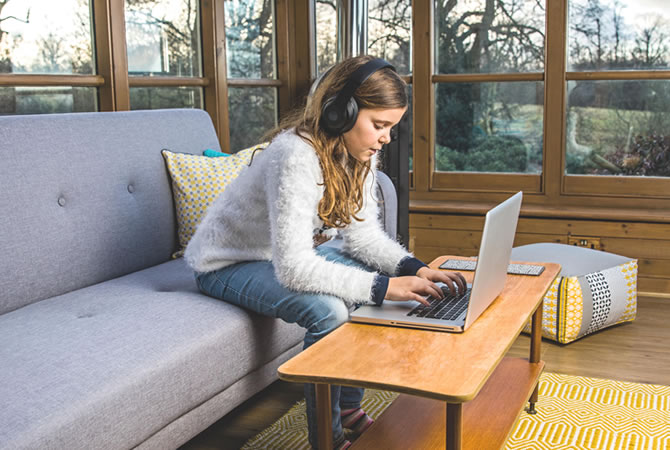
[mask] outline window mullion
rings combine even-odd
[[[546,16],[545,73],[544,130],[543,181],[543,189],[549,202],[555,203],[560,199],[564,170],[565,110],[566,106],[565,97],[566,52],[567,18],[567,0],[546,1]]]
[[[225,31],[222,26],[224,20],[220,20],[221,28],[217,28],[219,24],[219,16],[223,6],[217,6],[216,2],[201,1],[200,5],[203,76],[208,83],[204,86],[204,107],[210,116],[215,127],[221,148],[228,148],[227,129],[223,130],[227,123],[224,119],[227,115],[227,102],[222,100],[227,98],[225,71],[225,53],[223,52],[225,39],[216,37],[222,35]],[[222,73],[220,69],[222,63],[224,68]]]
[[[429,192],[432,173],[431,155],[434,147],[434,123],[435,112],[434,87],[431,81],[434,68],[434,35],[433,2],[413,0],[412,30],[414,47],[412,76],[413,82],[413,111],[414,115],[413,124],[413,167],[414,187],[416,192]]]
[[[104,111],[121,110],[130,110],[127,62],[124,11],[124,2],[111,0],[93,0],[93,10],[95,27],[96,60],[98,74],[105,78],[105,84],[99,89],[99,96],[100,110]]]

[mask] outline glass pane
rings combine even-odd
[[[125,13],[128,62],[128,70],[131,75],[152,75],[198,77],[202,75],[201,64],[200,23],[198,3],[190,0],[126,0],[126,9]]]
[[[436,62],[439,73],[495,73],[537,71],[543,71],[544,50],[545,18],[544,1],[512,0],[435,0],[436,42]]]
[[[316,21],[316,25],[315,29],[316,39],[317,76],[324,72],[331,66],[335,64],[337,56],[337,18],[336,1],[317,1],[315,11]]]
[[[411,35],[412,15],[411,0],[369,0],[368,25],[368,54],[383,58],[392,63],[400,74],[411,74]]]
[[[276,88],[268,87],[229,87],[229,112],[231,153],[259,143],[262,136],[277,125],[276,100]]]
[[[228,76],[232,78],[275,78],[275,68],[274,13],[272,0],[228,0],[223,3],[225,10],[226,43]]]
[[[544,82],[499,82],[495,83],[459,83],[439,84],[436,89],[436,132],[435,171],[499,172],[520,173],[541,173],[542,167]]]
[[[639,80],[625,81],[572,81],[568,83],[568,105],[566,139],[566,173],[573,174],[648,176],[670,176],[670,80],[643,81]]]
[[[97,89],[93,87],[4,87],[0,86],[0,114],[4,115],[23,114],[40,114],[55,113],[88,112],[97,111]]]
[[[130,104],[131,110],[173,108],[203,108],[203,99],[202,88],[196,87],[134,87],[130,89]]]
[[[670,6],[666,0],[569,0],[569,70],[574,71],[649,69],[668,69],[670,65]]]
[[[93,40],[89,0],[5,0],[0,2],[0,73],[82,74],[95,74],[95,63],[93,57]]]

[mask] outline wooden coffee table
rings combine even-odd
[[[393,391],[402,393],[366,432],[354,442],[353,449],[498,449],[502,447],[525,404],[529,401],[532,410],[537,399],[538,380],[544,366],[540,358],[542,299],[560,270],[559,264],[544,263],[545,271],[539,276],[509,275],[502,293],[465,333],[451,333],[351,323],[347,323],[279,367],[279,377],[286,381],[316,384],[318,419],[319,449],[332,449],[332,438],[330,400],[330,384],[344,385]],[[533,323],[529,358],[510,358],[505,355],[531,316]],[[455,256],[442,256],[429,265],[435,269],[444,261]],[[472,272],[462,272],[468,281],[472,281]]]

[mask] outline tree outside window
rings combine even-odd
[[[277,124],[277,89],[272,83],[276,78],[275,49],[274,0],[229,0],[224,2],[227,51],[227,62],[229,82],[228,97],[229,111],[230,153],[258,143],[264,134]]]
[[[567,91],[566,174],[647,176],[670,176],[670,79],[645,79],[646,74],[653,70],[667,70],[670,66],[670,9],[666,2],[651,0],[632,1],[614,0],[571,0],[569,12],[569,69],[578,76],[580,72],[593,72],[594,81],[568,76]],[[608,71],[630,71],[630,79],[608,79]]]
[[[534,173],[542,172],[544,85],[542,81],[520,81],[514,79],[515,74],[540,73],[544,70],[545,9],[543,1],[513,0],[435,0],[435,61],[437,72],[446,76],[435,88],[435,171]],[[494,74],[485,82],[467,82],[467,75]],[[464,75],[456,82],[449,82],[449,75]]]

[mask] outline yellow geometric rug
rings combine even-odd
[[[505,449],[546,449],[550,450],[575,449],[670,450],[670,387],[549,373],[544,373],[540,380],[540,396],[536,408],[538,413],[534,415],[522,413],[509,438]],[[295,405],[275,423],[246,443],[241,450],[275,449],[309,450],[304,400]],[[398,395],[385,391],[366,390],[362,408],[373,418],[377,418]]]
[[[536,407],[538,413],[534,415],[522,413],[507,442],[506,449],[647,449],[670,450],[670,387],[666,386],[615,381],[611,380],[546,373],[541,376],[539,400]]]

